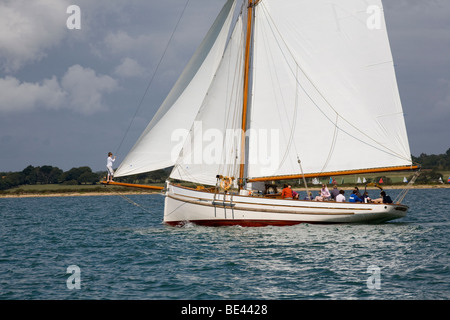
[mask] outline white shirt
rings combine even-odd
[[[113,166],[113,162],[116,160],[111,157],[108,157],[107,160],[107,167],[111,167]]]
[[[345,202],[345,196],[341,194],[340,194],[336,196],[336,202]]]

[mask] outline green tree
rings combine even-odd
[[[81,176],[85,173],[92,173],[92,171],[90,167],[85,166],[83,167],[73,168],[68,171],[63,173],[61,177],[62,181],[65,182],[71,182],[71,185],[73,182],[71,181],[77,181],[78,184],[82,184],[81,183],[79,180],[80,176]]]
[[[445,154],[433,155],[435,154],[429,155],[423,153],[418,157],[416,157],[412,156],[413,161],[420,164],[422,168],[422,169],[426,169],[444,171],[449,171],[450,169],[450,149],[448,149]]]
[[[24,184],[36,184],[37,180],[37,171],[35,167],[31,165],[27,166],[22,172],[24,175]]]
[[[15,173],[11,173],[4,175],[2,175],[0,181],[0,190],[4,190],[15,187],[21,185],[25,183],[25,175],[21,172],[13,172]]]
[[[94,184],[98,182],[99,181],[99,177],[98,174],[91,172],[83,172],[78,178],[78,182],[88,184],[86,183]]]
[[[52,166],[45,165],[39,168],[39,173],[38,180],[43,184],[48,184],[49,182],[49,180],[50,174],[53,168]]]
[[[63,173],[63,170],[59,169],[61,168],[53,167],[49,174],[48,179],[48,183],[55,184],[59,182],[61,177]]]

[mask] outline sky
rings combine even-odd
[[[183,14],[186,0],[143,1],[137,0],[0,0],[0,171],[20,171],[29,165],[37,166],[50,165],[66,170],[73,167],[90,166],[94,171],[105,170],[107,153],[111,151],[117,155],[119,163],[131,148],[158,108],[215,19],[226,0],[190,0]],[[383,4],[412,155],[445,153],[450,147],[450,0],[384,0]],[[73,20],[75,11],[67,10],[72,4],[80,8],[80,20]],[[172,39],[171,35],[181,15],[181,19]],[[146,88],[154,74],[154,79],[145,95]],[[80,29],[73,29],[78,21]],[[165,50],[170,38],[169,48]]]

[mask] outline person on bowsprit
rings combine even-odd
[[[108,154],[107,163],[106,168],[107,166],[107,181],[105,182],[113,182],[114,171],[113,168],[113,162],[115,161],[116,157],[113,158],[113,155],[110,151]]]

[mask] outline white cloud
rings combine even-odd
[[[114,33],[109,33],[105,38],[103,43],[104,47],[107,51],[106,52],[115,54],[120,55],[132,53],[144,53],[148,54],[152,52],[156,43],[155,37],[150,34],[143,34],[135,36],[131,36],[126,32],[122,30]]]
[[[61,84],[68,96],[68,101],[72,110],[86,114],[90,114],[107,109],[103,102],[103,95],[111,92],[117,88],[117,81],[106,75],[97,75],[94,70],[88,68],[84,68],[79,65],[75,65],[70,67],[62,79]]]
[[[0,70],[10,73],[18,70],[28,63],[38,61],[44,57],[47,49],[58,44],[63,38],[66,28],[66,20],[68,16],[66,12],[68,1],[64,0],[59,1],[47,0],[35,0],[31,1],[21,0],[10,1],[6,0],[0,4]]]
[[[104,96],[111,92],[117,88],[117,81],[106,75],[97,75],[94,70],[77,65],[74,65],[68,69],[60,81],[54,76],[36,83],[22,82],[15,78],[10,76],[4,78],[0,78],[0,112],[18,112],[31,111],[37,109],[69,109],[75,112],[83,114],[91,114],[108,109],[104,103]]]
[[[145,71],[143,67],[135,60],[130,58],[124,58],[119,66],[116,67],[114,73],[122,77],[128,78],[133,77],[139,77],[144,75]]]
[[[9,76],[3,79],[0,79],[0,112],[21,111],[26,111],[31,110],[37,107],[41,107],[49,109],[57,109],[64,101],[65,94],[62,90],[56,78],[46,79],[39,83],[32,83],[26,82],[22,83],[16,78]]]

